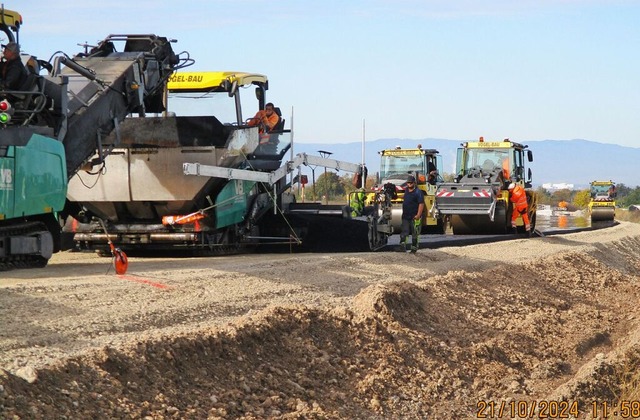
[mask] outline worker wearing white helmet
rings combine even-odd
[[[521,216],[525,226],[525,229],[529,234],[531,229],[530,221],[528,215],[528,204],[527,200],[526,193],[523,187],[512,182],[509,184],[508,188],[510,195],[510,200],[513,204],[513,208],[511,222],[512,228],[516,229],[516,221],[519,216]]]

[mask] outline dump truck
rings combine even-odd
[[[436,215],[449,216],[453,234],[502,234],[511,232],[511,215],[513,207],[509,200],[508,187],[510,183],[520,184],[525,189],[528,205],[528,213],[532,232],[535,227],[537,203],[537,195],[532,189],[532,170],[526,165],[533,160],[533,153],[527,146],[507,139],[500,141],[485,141],[481,136],[479,140],[462,143],[457,152],[455,181],[442,183],[437,188],[433,210]],[[517,220],[517,232],[524,232],[524,224],[520,215]]]
[[[286,174],[291,174],[292,163],[282,161],[291,146],[291,130],[287,129],[279,108],[274,108],[280,116],[278,126],[266,133],[248,123],[259,109],[264,109],[269,82],[267,76],[257,73],[234,71],[205,71],[201,72],[176,72],[168,81],[165,102],[168,109],[160,115],[124,119],[117,135],[105,137],[104,142],[112,151],[103,161],[104,170],[91,169],[79,172],[70,180],[68,198],[78,209],[76,216],[64,229],[73,234],[74,246],[80,250],[94,250],[101,254],[109,254],[106,246],[108,238],[130,255],[164,252],[179,254],[215,255],[249,251],[264,243],[300,243],[310,230],[323,229],[316,222],[326,215],[335,221],[336,209],[342,217],[342,209],[326,207],[319,209],[296,204]],[[209,166],[221,170],[222,176],[204,175]],[[310,156],[299,160],[298,165],[309,164]],[[184,164],[190,164],[194,173],[185,172]],[[270,174],[277,171],[279,177]]]
[[[0,270],[45,266],[53,253],[61,249],[61,223],[67,211],[66,197],[69,178],[88,162],[95,150],[99,150],[98,161],[110,152],[102,143],[104,136],[114,130],[127,114],[161,111],[164,82],[181,60],[172,51],[169,39],[155,35],[125,36],[110,36],[92,49],[73,56],[57,55],[51,64],[23,52],[20,58],[28,73],[25,83],[16,90],[3,89],[0,94]],[[19,42],[19,30],[22,24],[21,14],[2,8],[0,10],[0,27],[9,41]],[[116,52],[113,42],[121,38],[126,44],[124,51]],[[46,69],[50,74],[40,75]]]
[[[613,221],[615,217],[615,210],[616,204],[615,199],[617,194],[616,191],[616,184],[610,180],[608,181],[592,181],[590,184],[590,200],[588,204],[588,210],[592,222],[605,221]]]

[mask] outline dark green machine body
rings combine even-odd
[[[2,147],[0,154],[0,207],[3,211],[0,218],[5,219],[25,217],[61,211],[64,207],[67,188],[65,153],[62,145],[58,140],[35,134],[33,134],[25,146],[14,146]]]
[[[64,146],[56,139],[33,133],[26,129],[21,131],[22,136],[13,136],[14,132],[6,130],[0,131],[0,269],[11,266],[44,266],[53,253],[59,249],[59,236],[58,213],[64,209],[67,190],[67,176]]]
[[[118,131],[118,125],[130,114],[160,113],[164,110],[162,100],[167,80],[181,61],[171,48],[171,40],[151,34],[136,35],[111,35],[89,51],[70,57],[64,54],[52,58],[52,62],[45,62],[22,52],[19,57],[27,75],[19,86],[0,88],[0,271],[13,268],[44,267],[52,254],[62,248],[61,227],[63,219],[74,212],[67,199],[69,179],[86,164],[100,165],[111,150],[102,148],[102,139],[113,131]],[[19,42],[18,32],[23,20],[19,14],[0,7],[0,29],[9,41]],[[97,149],[98,157],[89,161]],[[49,74],[43,75],[45,68]]]

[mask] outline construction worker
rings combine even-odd
[[[365,191],[362,187],[352,192],[350,198],[351,216],[356,217],[360,216],[364,214],[365,202]]]
[[[424,192],[416,187],[416,178],[411,174],[407,179],[404,193],[402,213],[400,241],[400,251],[416,253],[418,249],[419,234],[422,222],[422,213],[424,209]],[[412,239],[410,248],[407,247],[406,240],[409,235]]]
[[[255,126],[259,125],[260,143],[267,143],[270,137],[269,133],[279,122],[280,118],[277,114],[274,109],[274,104],[270,102],[265,105],[265,110],[259,110],[255,115],[255,116],[248,121],[248,126]]]
[[[523,187],[514,183],[510,183],[508,187],[510,194],[510,200],[513,204],[513,207],[511,223],[513,229],[516,230],[516,219],[521,215],[524,223],[526,232],[530,234],[531,227],[530,222],[528,215],[528,205],[527,200],[526,193]]]
[[[436,185],[438,173],[437,169],[431,158],[429,158],[427,165],[427,171],[428,175],[427,178],[427,182],[432,185]]]
[[[0,88],[8,90],[19,90],[26,80],[28,75],[26,67],[23,64],[20,58],[20,49],[18,44],[14,42],[9,42],[4,46],[3,59],[0,65]]]

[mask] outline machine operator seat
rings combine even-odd
[[[284,130],[285,120],[282,116],[281,112],[279,107],[274,107],[274,112],[279,116],[278,122],[274,126],[269,132],[269,139],[265,146],[263,151],[269,154],[275,155],[277,152],[277,147],[279,143],[279,137],[283,130]]]
[[[282,116],[282,115],[281,111],[279,107],[274,107],[274,112],[278,115],[279,119],[278,121],[272,129],[271,132],[279,133],[278,134],[284,130],[285,123],[285,119]]]
[[[487,174],[494,170],[496,167],[495,162],[489,159],[486,159],[483,164],[481,169],[483,173]]]

